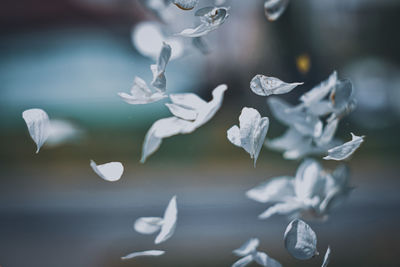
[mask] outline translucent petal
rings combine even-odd
[[[157,217],[143,217],[139,218],[135,221],[134,226],[135,231],[136,231],[142,234],[152,234],[160,230],[163,222],[163,218]]]
[[[49,118],[47,114],[43,109],[30,109],[26,110],[21,114],[28,128],[29,133],[31,137],[36,144],[37,148],[36,153],[38,153],[40,149],[45,142],[49,136],[50,132],[50,122]]]
[[[326,252],[327,253],[325,253],[323,262],[321,266],[322,267],[327,267],[330,260],[330,256],[331,252],[329,245]]]
[[[252,262],[253,260],[253,255],[248,255],[244,257],[235,262],[232,266],[233,267],[242,267],[246,266]]]
[[[262,183],[246,192],[246,196],[249,198],[262,203],[273,202],[284,201],[289,198],[293,198],[295,196],[294,191],[293,177],[285,176],[276,177],[272,178],[267,181]]]
[[[289,0],[266,0],[264,4],[264,10],[266,18],[270,21],[274,21],[276,20],[282,15],[286,8],[289,2]]]
[[[279,262],[272,258],[267,255],[266,253],[262,252],[257,252],[254,256],[254,261],[255,261],[262,266],[269,267],[282,267],[282,266]]]
[[[129,254],[120,258],[123,260],[126,260],[141,256],[160,256],[164,254],[165,252],[166,251],[156,250],[147,250],[149,251],[136,252]]]
[[[198,4],[199,0],[173,0],[172,2],[178,7],[183,10],[190,10],[192,9]]]
[[[353,88],[352,84],[350,80],[344,79],[346,80],[342,80],[338,81],[335,87],[331,92],[330,97],[331,102],[332,100],[333,107],[337,110],[342,110],[347,107],[349,102],[351,99],[353,95]]]
[[[185,108],[181,106],[174,104],[167,103],[165,104],[173,115],[179,118],[186,120],[195,120],[197,116],[197,112],[194,110]]]
[[[133,85],[131,89],[131,94],[124,93],[122,92],[118,93],[118,94],[123,100],[124,101],[129,104],[146,104],[155,102],[167,97],[167,95],[161,92],[152,92],[150,88],[149,88],[144,80],[139,77],[135,77]]]
[[[49,134],[48,138],[46,142],[46,146],[56,146],[61,145],[65,143],[76,141],[78,139],[83,136],[84,132],[82,129],[73,123],[67,120],[57,119],[51,119],[50,122],[50,127]]]
[[[322,168],[320,164],[316,161],[311,159],[305,159],[302,163],[298,168],[295,178],[295,191],[298,198],[303,200],[307,199],[311,199],[316,196],[321,196],[324,190],[325,186],[325,181],[321,174]]]
[[[157,61],[156,65],[151,65],[150,67],[152,71],[153,75],[153,79],[151,83],[152,86],[159,90],[163,92],[166,90],[166,80],[165,75],[164,75],[167,64],[171,56],[171,48],[167,43],[163,42],[162,48],[158,58]]]
[[[192,43],[194,47],[198,49],[202,54],[209,54],[211,50],[207,43],[205,41],[203,37],[196,37],[192,39]]]
[[[268,96],[274,94],[284,94],[289,92],[299,85],[303,84],[302,82],[300,83],[297,82],[293,83],[288,83],[284,82],[279,79],[274,77],[270,77],[263,75],[257,74],[259,75],[254,76],[250,83],[250,87],[253,92],[258,95],[263,96]]]
[[[307,106],[307,111],[311,114],[317,116],[324,116],[334,111],[334,109],[331,101],[327,100],[320,100],[322,101],[318,101],[309,106]]]
[[[270,207],[258,216],[259,219],[266,219],[274,215],[280,214],[281,215],[286,215],[294,213],[298,211],[303,208],[303,204],[294,200],[287,200],[287,202],[279,203],[276,204]]]
[[[111,162],[100,165],[98,165],[92,160],[91,159],[90,164],[90,165],[94,172],[98,175],[103,179],[107,181],[113,182],[118,181],[121,177],[123,173],[124,169],[123,165],[119,162]]]
[[[352,133],[351,132],[352,138],[352,140],[345,143],[341,145],[328,150],[328,155],[323,158],[323,159],[328,160],[338,160],[336,161],[344,160],[350,157],[359,147],[363,142],[364,140],[364,136],[357,136]]]
[[[314,256],[318,254],[316,247],[317,243],[316,233],[312,230],[310,226],[303,221],[298,219],[295,219],[290,223],[286,229],[284,236],[284,241],[285,247],[292,256],[298,259],[303,260],[309,259]]]
[[[279,151],[283,151],[295,149],[298,145],[306,142],[311,144],[311,137],[304,136],[297,131],[297,130],[293,128],[289,128],[282,136],[275,138],[271,140],[267,140],[265,144],[268,148],[273,149]]]
[[[163,242],[170,238],[173,234],[175,230],[176,226],[177,218],[177,213],[178,213],[177,209],[176,196],[173,196],[168,205],[164,214],[163,220],[163,224],[162,224],[160,233],[158,235],[155,240],[155,244],[158,244]]]
[[[337,129],[338,123],[339,123],[339,119],[335,118],[336,119],[331,120],[326,124],[322,133],[320,137],[318,137],[315,141],[318,146],[326,145],[327,144],[331,142]]]
[[[337,74],[335,70],[328,78],[328,79],[324,81],[306,93],[300,97],[300,99],[306,106],[310,106],[315,103],[320,101],[321,100],[330,93],[332,89],[336,86],[337,80]]]
[[[247,241],[239,248],[234,250],[233,253],[238,256],[242,256],[242,257],[255,252],[257,247],[259,246],[259,239],[257,238],[252,238]]]

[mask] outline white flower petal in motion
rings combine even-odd
[[[254,158],[254,165],[255,165],[259,154],[265,139],[268,130],[269,124],[269,120],[267,116],[262,118],[258,111],[252,108],[243,108],[240,116],[239,117],[239,129],[236,125],[230,128],[227,132],[227,136],[229,140],[235,145],[241,146],[243,148],[250,154],[251,158]]]
[[[199,0],[173,0],[172,2],[178,7],[183,10],[190,10],[192,9],[198,4]]]
[[[284,243],[285,247],[292,256],[298,259],[303,260],[309,259],[314,256],[318,254],[316,247],[317,243],[316,233],[312,230],[310,226],[303,221],[298,219],[296,219],[291,222],[286,229],[284,236]]]
[[[331,251],[330,247],[328,246],[327,250],[324,256],[323,262],[321,266],[322,267],[327,267],[329,263],[330,259]]]
[[[164,254],[165,252],[166,251],[156,250],[147,250],[149,251],[136,252],[129,254],[120,258],[123,260],[126,260],[141,256],[160,256]]]
[[[200,98],[200,97],[193,93],[184,93],[180,94],[170,94],[169,96],[173,104],[181,106],[185,108],[196,110],[198,110],[204,107],[207,103],[207,102]]]
[[[270,207],[258,216],[259,219],[266,219],[274,215],[286,215],[294,213],[298,211],[303,208],[304,205],[302,203],[298,202],[293,199],[294,200],[287,200],[287,202],[278,203]]]
[[[295,180],[295,190],[297,197],[303,200],[306,199],[311,199],[315,196],[319,196],[323,191],[325,187],[325,181],[321,175],[322,169],[321,165],[317,161],[310,159],[305,159],[298,168],[296,173]]]
[[[247,241],[239,248],[234,250],[233,253],[238,256],[245,256],[252,253],[256,251],[256,250],[259,245],[259,239],[257,238],[252,238]]]
[[[322,82],[306,93],[300,97],[300,100],[307,106],[309,106],[321,100],[326,96],[333,90],[336,85],[337,81],[337,73],[335,70],[328,78],[328,79]]]
[[[136,231],[142,234],[152,234],[160,230],[163,222],[163,218],[157,217],[143,217],[139,218],[135,221],[134,226],[135,231]]]
[[[49,135],[45,145],[53,147],[61,145],[67,143],[71,143],[79,139],[84,135],[84,131],[79,127],[73,123],[67,120],[61,119],[50,119],[50,126]]]
[[[289,92],[299,85],[304,84],[301,82],[289,83],[283,82],[283,81],[279,79],[274,77],[270,77],[263,75],[257,74],[259,75],[254,76],[250,83],[250,87],[253,92],[258,95],[263,96],[268,96],[274,94],[284,94]]]
[[[192,121],[196,119],[197,115],[198,115],[196,111],[192,109],[186,108],[176,104],[167,103],[165,104],[173,115],[179,118]]]
[[[192,43],[194,47],[198,49],[201,53],[205,55],[210,53],[211,49],[210,48],[206,42],[203,37],[196,37],[192,39]]]
[[[173,197],[170,201],[165,211],[162,224],[160,233],[158,235],[155,240],[155,244],[158,244],[163,242],[170,238],[173,234],[175,230],[177,221],[177,213],[178,213],[177,209],[176,196],[173,196]]]
[[[267,267],[282,267],[282,266],[279,262],[272,258],[267,255],[266,253],[262,252],[257,252],[254,256],[254,261],[255,261],[262,266]]]
[[[45,142],[49,136],[50,132],[50,122],[49,118],[47,114],[44,110],[35,108],[26,110],[21,114],[27,126],[30,135],[33,140],[36,144],[37,148],[36,153],[38,153],[40,149]]]
[[[118,181],[121,177],[123,173],[124,169],[123,165],[119,162],[111,162],[100,165],[98,165],[92,160],[91,159],[90,164],[90,165],[94,172],[103,179],[107,181],[113,182]]]
[[[334,118],[336,119],[329,120],[327,124],[326,124],[320,137],[318,137],[315,141],[319,147],[327,144],[331,142],[333,138],[338,126],[339,120],[338,118]]]
[[[151,70],[153,74],[153,79],[151,83],[151,85],[161,92],[165,92],[166,88],[166,85],[165,70],[171,56],[171,46],[170,46],[164,42],[163,43],[162,48],[158,57],[157,62],[156,64],[150,66]]]
[[[270,21],[274,21],[276,20],[282,15],[286,8],[289,2],[289,0],[266,0],[264,3],[264,10],[266,18]]]
[[[246,192],[246,196],[249,198],[262,203],[273,202],[284,201],[289,198],[295,196],[294,192],[294,188],[293,177],[287,176],[282,176],[276,177],[270,179],[251,189]]]
[[[118,93],[118,94],[126,103],[131,104],[146,104],[155,102],[167,97],[168,97],[165,93],[161,92],[154,92],[149,88],[144,80],[139,77],[135,77],[133,85],[131,89],[131,94],[129,94],[122,92]]]
[[[351,132],[352,138],[352,140],[345,143],[341,145],[328,150],[328,155],[323,158],[323,159],[328,160],[338,160],[336,161],[344,160],[350,157],[359,147],[363,142],[364,140],[364,136],[357,136],[352,133]]]
[[[252,255],[248,255],[244,257],[235,262],[232,266],[233,267],[244,267],[251,263],[253,260],[254,256]]]

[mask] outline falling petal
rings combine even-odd
[[[171,56],[171,48],[167,43],[163,42],[162,48],[156,63],[155,65],[151,65],[150,67],[152,71],[153,75],[153,79],[151,83],[151,85],[163,93],[166,89],[166,85],[165,70],[169,60]]]
[[[315,140],[317,144],[318,145],[320,146],[325,145],[331,142],[335,133],[336,132],[339,121],[340,120],[336,118],[334,119],[329,121],[324,128],[324,129],[320,137]]]
[[[298,219],[296,219],[291,222],[286,229],[284,236],[284,241],[285,247],[292,256],[298,259],[303,260],[309,259],[314,256],[318,254],[316,247],[317,243],[316,233],[312,230],[310,226],[303,221]]]
[[[301,134],[295,129],[293,128],[289,128],[282,136],[275,138],[271,140],[267,140],[265,144],[268,148],[273,149],[279,151],[283,151],[290,150],[295,148],[300,144],[307,142],[305,139],[310,139],[310,143],[311,143],[311,139],[310,137],[306,137]]]
[[[302,208],[303,208],[303,204],[299,202],[287,200],[289,202],[278,203],[270,207],[258,216],[259,219],[266,219],[274,215],[286,215],[294,213],[298,211]]]
[[[170,94],[169,96],[172,102],[177,105],[181,106],[188,109],[198,110],[202,108],[206,105],[207,105],[207,102],[202,99],[195,94],[191,93],[183,93],[181,94]]]
[[[239,128],[236,125],[230,128],[227,132],[227,137],[233,144],[238,145],[244,148],[246,152],[250,154],[251,158],[254,158],[254,165],[255,165],[259,154],[265,139],[268,130],[269,124],[269,120],[267,116],[262,118],[258,111],[252,108],[245,107],[242,110],[239,120],[240,123]]]
[[[197,116],[197,112],[194,110],[187,108],[185,108],[179,105],[167,103],[165,104],[173,115],[179,118],[186,120],[191,120],[191,121],[195,120]]]
[[[246,196],[249,198],[262,203],[273,202],[284,201],[289,198],[295,196],[294,191],[293,177],[285,176],[281,176],[270,179],[251,189],[246,192]]]
[[[163,222],[163,218],[157,217],[143,217],[139,218],[135,221],[134,226],[135,231],[136,231],[142,234],[152,234],[160,230]]]
[[[210,53],[211,50],[207,43],[205,41],[203,37],[196,37],[192,39],[192,43],[194,47],[198,49],[201,53],[205,55]]]
[[[274,94],[284,94],[289,92],[299,85],[303,84],[302,82],[288,83],[284,82],[279,79],[274,77],[270,77],[263,75],[257,74],[259,75],[254,76],[250,83],[250,87],[253,92],[258,95],[263,96],[268,96]]]
[[[147,250],[149,251],[136,252],[129,254],[120,258],[123,260],[126,260],[141,256],[160,256],[164,254],[165,252],[166,251],[156,250]]]
[[[288,0],[266,0],[264,4],[264,7],[265,15],[269,21],[274,21],[276,20],[282,15],[286,8],[289,2]]]
[[[327,100],[322,100],[317,102],[316,102],[309,106],[307,106],[307,112],[313,115],[318,116],[323,116],[328,115],[328,114],[333,112],[334,110],[333,106],[331,101]]]
[[[328,160],[338,160],[336,161],[344,160],[350,157],[359,147],[363,142],[364,140],[364,136],[357,136],[352,133],[351,132],[352,138],[352,140],[345,143],[341,145],[328,150],[328,155],[323,158],[323,159]]]
[[[36,143],[37,147],[36,153],[38,153],[41,147],[45,142],[49,136],[51,128],[50,127],[50,122],[49,118],[47,114],[43,109],[30,109],[26,110],[21,114],[28,128],[29,133],[31,137],[34,141]]]
[[[310,106],[317,102],[321,100],[327,95],[331,92],[336,85],[337,81],[337,74],[335,70],[328,78],[328,79],[324,81],[306,93],[300,97],[300,99],[306,106]]]
[[[133,85],[131,89],[131,94],[121,92],[117,94],[127,103],[130,104],[146,104],[155,102],[167,97],[167,95],[161,92],[152,92],[152,91],[147,85],[145,81],[139,77],[135,77]]]
[[[183,10],[190,10],[192,9],[198,4],[199,0],[173,0],[172,2],[178,7]]]
[[[321,165],[317,161],[310,159],[305,159],[298,168],[295,178],[295,190],[296,194],[299,199],[310,199],[315,196],[319,196],[324,189],[325,185],[325,181],[321,175],[322,169]]]
[[[327,267],[330,260],[330,258],[331,250],[329,246],[328,246],[327,250],[325,254],[323,262],[321,266],[322,267]]]
[[[253,255],[248,255],[244,257],[235,262],[232,266],[233,267],[244,267],[251,263],[253,260]]]
[[[173,196],[168,205],[164,214],[163,220],[163,224],[162,224],[160,233],[158,235],[155,240],[155,244],[158,244],[163,242],[170,238],[173,234],[175,230],[176,226],[177,218],[177,213],[178,213],[177,209],[176,196]]]
[[[256,249],[259,245],[259,239],[257,238],[252,238],[247,241],[239,248],[234,250],[233,253],[238,256],[242,256],[242,257],[252,253],[256,251]]]
[[[71,143],[79,139],[83,136],[84,132],[83,130],[78,127],[78,126],[71,122],[66,120],[56,119],[51,119],[50,122],[50,126],[49,135],[45,145],[54,147],[57,146],[67,143]]]
[[[279,262],[272,258],[267,255],[266,253],[262,252],[257,252],[254,256],[254,261],[255,261],[262,266],[269,267],[282,267],[282,266]]]
[[[118,181],[121,177],[123,173],[124,169],[123,165],[119,162],[111,162],[100,165],[98,165],[92,160],[91,159],[90,164],[90,165],[94,172],[98,175],[103,179],[107,181],[113,182]]]

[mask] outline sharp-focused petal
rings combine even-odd
[[[254,253],[259,245],[259,239],[257,238],[252,238],[247,241],[239,248],[234,250],[233,252],[235,255],[243,257],[244,256]]]
[[[266,18],[270,21],[274,21],[276,20],[282,15],[286,8],[289,2],[289,0],[266,0],[264,3],[264,10]]]
[[[311,199],[316,196],[320,197],[324,190],[325,186],[325,181],[321,175],[322,168],[320,164],[316,161],[311,159],[305,159],[299,167],[296,173],[295,180],[295,191],[298,198],[303,200],[307,199]]]
[[[235,125],[228,129],[227,133],[227,137],[230,142],[235,145],[240,147],[241,146],[240,131],[239,127],[236,125]]]
[[[270,179],[251,189],[246,192],[246,196],[249,198],[262,203],[273,202],[284,201],[289,198],[293,198],[295,196],[294,191],[293,177],[285,176],[281,176]]]
[[[163,223],[163,218],[157,217],[143,217],[139,218],[135,221],[134,226],[135,231],[136,231],[142,234],[152,234],[160,230]]]
[[[293,83],[288,83],[284,82],[279,79],[274,77],[270,77],[263,75],[257,74],[259,75],[254,76],[250,83],[250,87],[253,92],[258,95],[264,96],[268,96],[274,94],[284,94],[289,92],[299,85],[303,84],[302,82],[300,83],[297,82]]]
[[[120,258],[123,260],[126,260],[141,256],[160,256],[164,254],[165,252],[166,251],[156,250],[147,250],[149,251],[136,252],[129,254]]]
[[[100,165],[98,165],[92,160],[91,159],[90,164],[90,165],[94,172],[98,175],[103,179],[111,182],[118,181],[121,177],[123,173],[124,169],[123,165],[119,162],[111,162]]]
[[[315,103],[321,100],[331,92],[336,85],[337,81],[337,74],[335,70],[329,77],[329,78],[318,85],[300,97],[300,100],[307,106],[313,105]]]
[[[166,89],[166,79],[164,74],[165,72],[166,67],[171,56],[171,47],[167,44],[164,41],[159,56],[155,65],[151,65],[150,67],[152,71],[153,75],[153,79],[151,83],[151,85],[163,93]]]
[[[176,196],[174,196],[170,201],[168,205],[164,214],[163,220],[163,224],[162,224],[160,233],[158,235],[155,240],[155,244],[158,244],[165,241],[170,238],[173,234],[175,230],[176,226],[177,218],[178,211],[177,210]]]
[[[270,207],[258,216],[259,219],[266,219],[274,215],[280,214],[281,215],[286,215],[294,213],[298,211],[302,208],[303,208],[303,204],[299,202],[298,202],[293,199],[294,200],[287,200],[287,202],[284,202],[276,204]]]
[[[165,104],[173,115],[179,118],[186,120],[195,120],[197,116],[197,112],[194,110],[186,108],[183,107],[175,104],[165,103],[167,104]]]
[[[235,262],[232,266],[233,267],[244,267],[251,263],[253,260],[253,255],[248,255],[244,257]]]
[[[285,247],[292,256],[298,259],[303,260],[309,259],[314,256],[318,254],[316,247],[317,243],[316,233],[312,230],[310,226],[303,221],[298,219],[295,219],[290,223],[286,229],[284,236],[284,241]]]
[[[328,150],[328,155],[323,158],[323,159],[328,160],[338,160],[336,161],[344,160],[348,158],[357,150],[364,140],[364,136],[357,136],[352,133],[351,132],[352,138],[352,140],[345,143],[341,145]]]
[[[178,7],[183,10],[190,10],[192,9],[198,4],[199,0],[173,0],[172,2]]]
[[[325,252],[323,263],[322,263],[321,267],[327,267],[330,260],[330,258],[331,250],[329,246],[328,247],[326,253]]]
[[[51,128],[50,127],[50,122],[49,118],[47,114],[43,109],[30,109],[26,110],[21,114],[28,128],[29,134],[36,144],[37,148],[36,153],[38,153],[40,149],[45,142],[49,136]]]

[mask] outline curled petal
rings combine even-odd
[[[167,104],[165,104],[173,115],[179,118],[186,120],[191,120],[191,121],[195,120],[197,116],[197,112],[194,110],[186,108],[183,107],[175,104],[165,103]]]
[[[298,219],[295,219],[290,223],[286,229],[284,236],[284,241],[285,247],[292,256],[298,259],[303,260],[309,259],[314,256],[318,254],[316,247],[317,243],[316,233],[312,230],[310,226],[303,221]]]
[[[36,153],[38,153],[40,149],[47,139],[49,137],[51,128],[50,127],[50,122],[49,118],[47,114],[43,109],[30,109],[26,110],[21,114],[28,128],[29,134],[36,144],[37,148]]]
[[[321,174],[322,170],[321,165],[317,161],[310,159],[305,159],[299,167],[296,173],[295,182],[295,190],[297,197],[303,200],[306,199],[311,199],[316,196],[320,196],[325,188],[325,180]]]
[[[326,253],[325,253],[323,262],[321,266],[322,267],[327,267],[330,260],[331,250],[329,246],[328,247]]]
[[[129,94],[122,92],[118,93],[118,94],[122,99],[124,101],[129,104],[146,104],[155,102],[167,97],[167,95],[162,92],[154,92],[149,88],[144,80],[139,77],[135,77],[134,79],[133,86],[132,86],[130,94]]]
[[[90,165],[94,172],[98,175],[103,179],[107,181],[114,182],[119,180],[123,173],[124,169],[123,165],[119,162],[110,162],[105,164],[99,165],[98,165],[92,160],[91,159],[90,164]]]
[[[286,215],[294,213],[302,209],[304,206],[302,203],[292,200],[293,201],[287,200],[287,202],[279,203],[274,205],[270,207],[258,216],[259,219],[266,219],[274,215],[278,214],[282,215]]]
[[[352,133],[351,132],[352,138],[352,140],[345,143],[341,145],[328,150],[328,155],[323,158],[323,159],[328,160],[338,160],[336,161],[344,160],[350,157],[359,147],[363,142],[364,140],[364,136],[357,136]]]
[[[324,81],[306,93],[300,97],[300,99],[306,106],[310,106],[317,102],[321,100],[326,96],[333,90],[336,85],[337,81],[337,73],[335,70],[328,78],[328,79]]]
[[[180,94],[170,94],[169,96],[172,102],[177,105],[181,106],[188,109],[198,110],[204,107],[207,103],[206,101],[205,101],[195,94],[191,93],[184,93]]]
[[[259,239],[257,238],[252,238],[247,241],[239,248],[234,250],[233,253],[238,256],[242,256],[242,257],[252,253],[256,251],[256,249],[259,245]]]
[[[173,4],[174,4],[178,7],[183,10],[190,10],[192,9],[198,4],[199,0],[173,0]]]
[[[151,65],[150,67],[152,71],[153,75],[153,79],[151,83],[151,85],[157,89],[158,90],[164,92],[166,89],[166,80],[165,75],[164,75],[167,64],[171,56],[171,48],[167,43],[163,42],[162,48],[156,63],[155,65]]]
[[[249,198],[262,203],[273,202],[284,201],[289,198],[293,198],[295,196],[294,191],[293,177],[285,176],[281,176],[270,179],[251,189],[246,192],[246,196]]]
[[[282,15],[286,8],[289,2],[288,0],[266,0],[264,4],[264,10],[266,18],[270,21],[274,21],[276,20]]]
[[[158,235],[155,240],[155,244],[158,244],[163,242],[170,238],[173,234],[175,230],[177,221],[177,216],[178,212],[177,209],[176,196],[173,196],[168,205],[164,214],[163,220],[163,224],[162,224],[160,233]]]
[[[259,75],[254,76],[250,83],[250,87],[253,92],[258,95],[263,96],[268,96],[274,94],[284,94],[289,92],[299,85],[303,84],[302,82],[288,83],[284,82],[279,79],[274,77],[270,77],[263,75],[257,74]]]
[[[332,140],[337,129],[338,124],[340,119],[336,118],[329,121],[328,122],[324,128],[324,129],[320,137],[318,137],[315,141],[318,146],[322,146],[330,143]]]
[[[138,232],[142,234],[152,234],[160,230],[163,222],[163,218],[157,217],[141,217],[136,220],[134,224],[134,229]]]
[[[141,256],[160,256],[164,254],[165,252],[166,251],[156,250],[147,250],[149,251],[136,252],[129,254],[120,258],[123,260],[126,260]]]
[[[248,255],[244,257],[235,262],[232,266],[233,267],[244,267],[251,263],[253,260],[254,256],[252,255]]]

